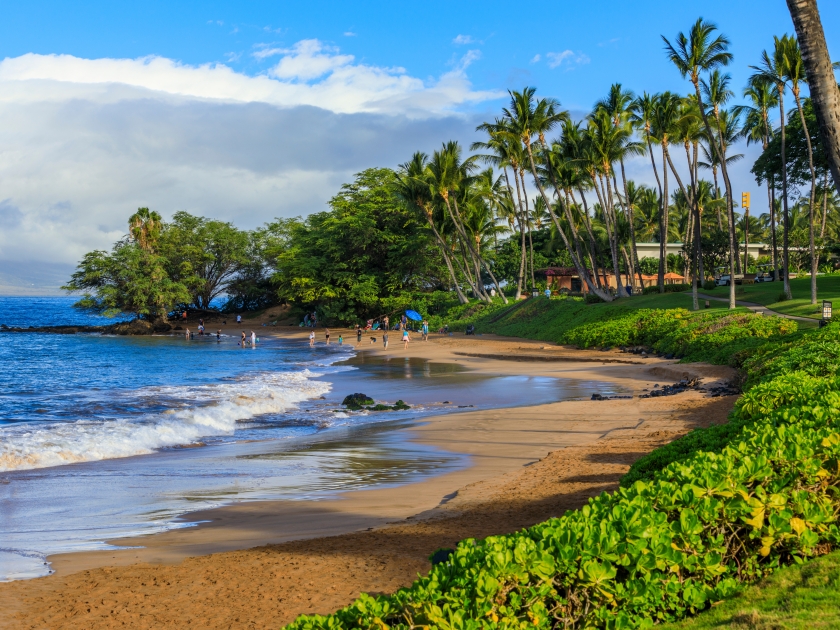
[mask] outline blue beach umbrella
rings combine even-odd
[[[423,319],[421,315],[415,311],[413,310],[407,310],[405,314],[410,319],[416,321],[420,321]]]

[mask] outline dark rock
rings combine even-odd
[[[349,407],[361,407],[367,405],[374,405],[374,400],[365,394],[361,393],[355,393],[345,397],[342,404]]]

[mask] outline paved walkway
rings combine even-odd
[[[770,309],[765,306],[751,302],[736,300],[736,306],[747,308],[752,311],[764,315],[780,317],[803,322],[818,323],[817,319],[784,314]],[[729,298],[723,298],[701,293],[698,293],[698,298],[729,303]]]

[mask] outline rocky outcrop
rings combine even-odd
[[[62,334],[95,333],[126,335],[149,335],[157,333],[165,333],[172,330],[172,326],[165,322],[157,322],[153,324],[145,320],[136,319],[129,322],[122,322],[106,326],[73,326],[69,325],[49,326],[11,327],[0,323],[0,332],[21,333],[41,333]]]

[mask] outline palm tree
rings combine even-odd
[[[728,52],[729,40],[723,35],[715,35],[717,27],[699,17],[690,30],[688,37],[680,31],[673,45],[663,36],[668,56],[684,78],[688,76],[694,87],[700,112],[709,138],[713,138],[711,127],[705,108],[700,86],[701,72],[710,72],[721,66],[727,66],[732,61],[732,54]],[[724,180],[730,217],[733,213],[733,193],[723,152],[715,143],[710,142],[718,155]],[[735,243],[734,222],[730,220],[729,232],[730,238],[730,273],[733,280],[735,273]],[[730,296],[729,305],[732,310],[736,307],[735,292],[735,281],[730,283]]]
[[[753,77],[763,79],[775,85],[780,111],[780,139],[782,183],[783,239],[783,290],[787,299],[792,298],[789,280],[789,233],[790,229],[788,195],[788,185],[786,151],[786,139],[785,124],[787,119],[784,103],[784,96],[786,88],[784,73],[785,63],[785,55],[787,47],[786,39],[788,35],[782,38],[774,37],[774,47],[772,57],[766,50],[762,52],[761,66],[749,66],[758,72]]]
[[[642,155],[644,151],[643,144],[630,139],[633,133],[634,104],[636,100],[632,91],[622,89],[622,85],[617,83],[612,85],[607,98],[597,102],[595,109],[603,109],[611,118],[615,127],[624,129],[626,136],[626,140],[619,155],[624,199],[628,196],[627,180],[624,160],[625,156],[631,156]],[[630,258],[633,272],[639,274],[639,281],[641,284],[641,273],[638,267],[638,256],[636,243],[635,226],[632,207],[628,206],[625,210],[629,225],[630,247]],[[623,198],[615,190],[621,204]],[[636,287],[634,279],[631,284]]]
[[[162,219],[160,214],[147,208],[139,208],[137,212],[130,216],[128,223],[129,227],[129,232],[131,239],[135,241],[142,250],[148,253],[153,253],[158,243],[162,228]]]
[[[534,100],[535,89],[526,87],[522,92],[509,91],[511,99],[510,106],[503,111],[512,128],[516,130],[525,147],[535,184],[552,216],[552,220],[565,246],[580,277],[586,284],[589,290],[605,301],[611,301],[612,297],[593,283],[588,271],[569,241],[554,212],[538,174],[532,147],[532,141],[536,135],[544,152],[546,149],[544,135],[559,123],[568,118],[568,113],[559,111],[559,104],[552,99]],[[568,217],[570,226],[574,224],[569,213]]]
[[[801,47],[802,58],[806,73],[809,78],[809,89],[836,188],[840,193],[840,96],[828,51],[816,0],[786,0]]]
[[[515,214],[520,230],[521,243],[520,248],[520,264],[517,276],[516,300],[520,299],[525,278],[526,257],[525,206],[522,199],[524,191],[520,184],[524,153],[524,149],[520,140],[516,133],[511,131],[506,121],[497,118],[493,123],[485,123],[478,126],[477,130],[485,131],[489,136],[488,142],[476,142],[471,145],[471,151],[484,150],[490,152],[476,156],[480,159],[498,168],[502,168],[508,189],[511,190],[508,167],[512,169],[517,199],[517,210]]]
[[[766,150],[773,135],[773,128],[770,122],[770,110],[778,105],[779,97],[778,90],[772,82],[761,76],[752,76],[742,94],[751,104],[738,106],[739,113],[745,113],[745,120],[742,132],[748,144],[760,142],[763,150]],[[777,261],[778,257],[777,248],[774,183],[772,178],[767,178],[767,185],[769,212],[769,228],[771,239],[771,265],[774,270],[778,270]]]
[[[660,145],[662,153],[662,167],[663,171],[660,222],[660,259],[658,275],[658,284],[660,293],[664,293],[664,278],[667,253],[667,247],[669,228],[669,197],[668,186],[669,150],[670,134],[676,132],[681,100],[679,96],[670,92],[665,92],[657,96],[655,109],[653,113],[653,123],[650,136]]]
[[[400,165],[397,175],[396,191],[399,197],[422,214],[429,226],[437,241],[449,273],[451,281],[461,304],[465,304],[469,301],[462,291],[449,254],[449,248],[436,225],[433,216],[433,201],[428,180],[427,166],[428,156],[421,152],[415,152],[410,161]]]
[[[817,286],[816,275],[818,263],[816,253],[814,234],[814,215],[815,193],[817,181],[814,164],[813,151],[801,99],[800,87],[806,80],[800,46],[794,37],[786,38],[783,72],[783,76],[789,85],[794,97],[803,127],[808,155],[811,180],[809,203],[809,243],[811,258],[811,304],[817,304]]]

